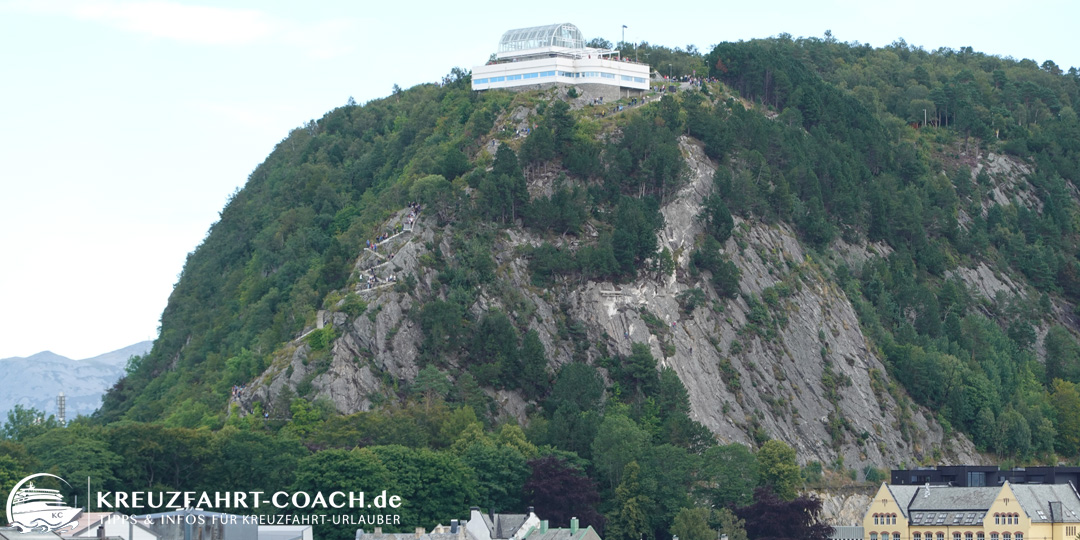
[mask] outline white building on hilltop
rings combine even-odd
[[[472,71],[472,89],[477,90],[534,87],[559,83],[570,85],[603,85],[620,89],[620,94],[637,94],[649,89],[650,69],[648,65],[619,57],[619,51],[586,47],[581,31],[574,24],[565,23],[510,30],[503,34],[495,58],[486,65],[474,67]]]

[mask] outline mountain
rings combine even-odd
[[[37,409],[51,415],[57,414],[56,398],[62,390],[66,397],[66,415],[69,420],[79,415],[91,415],[101,405],[101,398],[110,387],[123,376],[128,357],[146,354],[152,346],[152,341],[145,341],[84,360],[75,360],[47,351],[42,352],[26,357],[15,357],[0,359],[0,380],[4,381],[5,390],[0,397],[0,410],[4,414],[16,405]]]
[[[526,426],[530,440],[600,461],[605,424],[698,454],[715,441],[759,447],[776,438],[795,448],[799,462],[872,477],[877,468],[908,463],[983,462],[990,454],[1046,463],[1080,455],[1080,441],[1069,421],[1080,414],[1080,350],[1076,309],[1080,296],[1080,224],[1078,208],[1080,72],[960,50],[928,51],[898,43],[886,48],[785,37],[719,45],[699,60],[711,78],[621,109],[598,104],[586,85],[517,93],[470,91],[468,76],[457,70],[440,85],[422,85],[361,106],[346,105],[290,133],[229,202],[201,246],[191,256],[162,316],[162,331],[151,352],[107,396],[97,418],[213,428],[252,417],[273,418],[315,446],[353,446],[362,441],[442,447],[458,436],[432,428],[427,438],[372,429],[345,437],[331,418],[434,414],[431,403],[474,413],[490,427],[510,420]],[[596,463],[598,477],[618,486],[622,468]]]

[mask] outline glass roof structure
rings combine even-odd
[[[575,25],[568,23],[556,24],[510,30],[504,33],[500,40],[498,52],[509,52],[548,47],[564,47],[574,49],[585,49],[585,41],[580,31]]]

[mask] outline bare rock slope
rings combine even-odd
[[[515,253],[522,244],[537,245],[541,241],[518,229],[508,230],[496,243],[494,255],[503,294],[483,293],[473,311],[499,307],[518,321],[538,331],[548,353],[551,372],[577,357],[592,362],[601,355],[596,345],[583,351],[559,337],[557,318],[569,316],[585,325],[587,341],[626,356],[634,342],[646,342],[660,365],[674,368],[689,392],[693,417],[713,431],[720,441],[758,444],[766,438],[779,438],[795,448],[800,462],[834,463],[841,457],[848,466],[872,464],[881,468],[914,463],[932,454],[939,462],[974,463],[982,461],[969,440],[955,432],[946,437],[931,413],[915,405],[890,379],[877,351],[862,333],[850,299],[829,279],[829,272],[805,252],[793,232],[783,225],[738,221],[725,250],[741,271],[741,297],[729,301],[718,296],[705,276],[691,273],[689,256],[702,230],[697,218],[704,198],[711,192],[714,167],[695,140],[684,137],[681,146],[690,171],[689,181],[661,207],[665,221],[659,244],[672,252],[677,268],[671,276],[646,276],[632,283],[575,282],[548,290],[530,284],[526,262]],[[370,275],[416,277],[414,288],[383,286],[357,292],[368,301],[367,312],[350,319],[340,312],[320,315],[320,322],[334,326],[338,335],[327,355],[314,355],[305,341],[298,339],[239,400],[248,411],[255,401],[269,403],[286,388],[310,383],[312,396],[328,398],[342,414],[365,410],[381,400],[392,399],[392,380],[411,380],[418,371],[415,359],[423,334],[408,313],[420,299],[431,298],[435,272],[420,260],[435,245],[446,258],[454,255],[448,228],[437,230],[430,216],[420,216],[416,229],[394,240],[392,262],[368,270],[384,261],[365,251],[356,264]],[[526,422],[526,402],[516,393],[492,393],[502,413]],[[680,303],[680,293],[699,288],[706,299],[688,313]],[[864,250],[865,246],[847,246],[848,251]]]

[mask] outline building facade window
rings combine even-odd
[[[874,514],[873,518],[874,522],[873,520],[874,525],[878,525],[879,524],[879,520],[880,518],[878,514]],[[876,537],[876,532],[875,535]]]
[[[871,532],[869,537],[870,539],[871,540],[878,540],[878,534],[875,532]]]
[[[985,540],[985,536],[984,532],[981,532],[981,531],[976,534],[977,540]]]
[[[901,540],[901,536],[899,532],[893,532],[892,538],[894,539],[892,540]]]
[[[913,535],[912,540],[921,540],[921,533],[915,532]]]
[[[942,532],[938,532],[936,535],[936,540],[944,540],[944,533]]]
[[[953,540],[961,540],[961,533],[957,532],[953,532],[952,536]]]
[[[1076,535],[1076,526],[1067,526],[1066,529],[1066,536],[1071,537],[1075,537]]]
[[[991,532],[990,535],[990,539],[993,540],[999,540],[999,534],[996,532]]]
[[[1000,521],[1000,514],[995,513],[994,518],[994,524],[997,525],[1001,524]]]
[[[1014,535],[1014,540],[1023,540],[1023,533],[1021,532],[1016,532]]]
[[[973,540],[973,533],[971,532],[966,532],[964,535],[965,540]]]
[[[1007,532],[1003,532],[1005,533],[1002,533],[1002,540],[1011,540],[1011,534]]]

